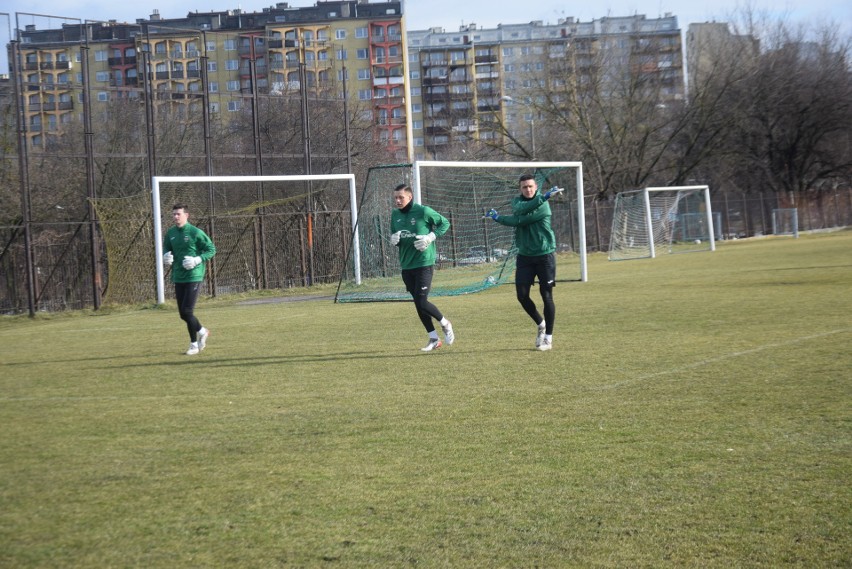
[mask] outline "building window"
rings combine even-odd
[[[361,89],[359,90],[358,91],[358,99],[361,100],[370,100],[372,97],[372,89]]]
[[[414,122],[413,120],[413,129],[416,130],[421,130],[423,127],[423,121],[419,121],[415,120]]]
[[[206,49],[208,52],[212,52],[216,51],[216,43],[212,41],[208,41],[207,43],[206,41]]]
[[[237,43],[235,39],[227,39],[223,41],[223,46],[226,51],[233,51],[237,49]]]
[[[344,29],[339,29],[335,30],[335,38],[338,40],[342,40],[346,38],[346,30]]]
[[[338,49],[336,53],[336,58],[339,60],[346,60],[348,56],[347,51],[346,49]]]
[[[240,88],[239,81],[233,80],[229,80],[231,81],[227,81],[227,91],[239,91]]]
[[[356,34],[356,38],[367,38],[369,35],[368,28],[366,27],[359,27],[355,30]]]
[[[504,47],[502,51],[504,57],[505,56],[512,56],[513,54],[513,48],[511,47]]]
[[[95,61],[107,61],[108,59],[108,52],[105,50],[98,50],[96,51],[95,52]]]
[[[365,60],[368,59],[368,50],[365,48],[358,48],[356,51],[356,58],[361,60]]]
[[[368,80],[371,78],[370,71],[369,69],[359,69],[358,72],[358,79],[361,80]]]
[[[235,112],[240,110],[240,103],[242,103],[238,100],[236,101],[229,101],[227,107],[228,111],[231,112]]]
[[[109,73],[105,71],[100,71],[96,72],[96,81],[101,82],[107,82],[109,79]]]
[[[218,82],[209,82],[208,85],[208,90],[210,93],[214,93],[219,91],[219,86]]]
[[[422,105],[419,103],[413,103],[412,106],[412,112],[415,113],[421,113],[422,111]]]
[[[97,95],[97,100],[100,101],[108,101],[109,99],[109,93],[105,92],[98,92]]]
[[[217,62],[215,61],[208,61],[207,64],[207,71],[210,72],[216,72],[217,70]]]
[[[233,59],[231,59],[226,61],[226,70],[233,71],[239,69],[239,60]]]

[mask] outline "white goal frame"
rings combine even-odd
[[[572,168],[576,169],[577,229],[579,243],[577,252],[580,258],[580,281],[584,282],[588,281],[585,218],[585,212],[583,182],[582,162],[575,161],[557,162],[544,162],[540,161],[526,162],[486,162],[464,161],[414,161],[413,166],[412,190],[415,203],[421,204],[420,172],[422,168],[438,167],[479,168],[503,168],[507,167],[536,169],[541,168]]]
[[[625,259],[646,257],[655,258],[657,254],[655,241],[656,226],[652,217],[651,194],[656,193],[679,191],[700,191],[703,196],[710,251],[715,251],[716,247],[715,226],[714,228],[709,186],[705,185],[687,186],[647,187],[643,189],[624,193],[634,193],[638,191],[642,193],[644,224],[643,229],[646,233],[645,238],[647,239],[649,255],[645,256],[627,257]],[[614,260],[612,254],[613,236],[615,230],[611,233],[610,260]],[[613,217],[613,228],[618,220]]]
[[[358,217],[355,178],[354,174],[327,174],[323,175],[267,175],[231,176],[152,176],[152,198],[157,294],[157,304],[165,304],[165,273],[162,263],[162,214],[160,200],[160,184],[168,183],[264,182],[340,180],[348,180],[351,208],[351,218],[353,233],[354,255],[353,259],[356,282],[360,282],[360,249],[357,225]]]
[[[795,238],[799,238],[798,212],[798,208],[777,208],[772,210],[772,221],[773,235],[791,235]]]

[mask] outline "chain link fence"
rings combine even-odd
[[[137,213],[99,223],[94,232],[89,221],[57,223],[30,223],[28,236],[24,225],[0,226],[0,313],[8,315],[28,313],[31,295],[35,311],[52,312],[93,308],[97,290],[109,304],[153,303],[156,298],[153,233],[150,214],[141,214]],[[205,284],[205,295],[221,295],[267,289],[287,289],[336,282],[345,268],[351,237],[351,214],[348,207],[311,213],[269,210],[262,212],[218,215],[204,219],[199,225],[206,230],[213,226],[219,252]],[[852,226],[852,189],[839,189],[834,191],[798,196],[796,204],[776,194],[741,194],[718,192],[712,196],[712,208],[721,216],[722,234],[716,237],[721,240],[768,235],[772,234],[772,210],[780,208],[797,208],[799,232]],[[586,205],[587,245],[589,252],[608,252],[614,203],[590,201]],[[122,225],[124,235],[117,246],[105,237],[114,223]],[[92,251],[100,255],[99,272],[93,272]],[[32,256],[32,280],[27,277],[27,254]],[[130,276],[118,273],[132,267]],[[92,247],[92,233],[98,246]],[[261,227],[264,246],[260,246]]]

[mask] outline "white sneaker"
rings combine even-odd
[[[552,340],[549,340],[545,337],[543,337],[541,343],[537,348],[540,351],[547,351],[552,349]]]
[[[204,350],[206,346],[206,342],[210,334],[209,330],[203,327],[197,334],[197,338],[198,350],[200,351]]]
[[[197,342],[192,342],[194,343],[191,343],[188,349],[185,353],[185,355],[195,355],[199,353],[200,351],[199,347]]]
[[[455,338],[453,329],[452,325],[449,321],[446,326],[442,326],[442,328],[445,338],[447,344],[452,345]]]
[[[538,348],[541,346],[545,338],[545,328],[543,327],[539,327],[538,329],[536,338],[535,343],[535,347]]]
[[[442,343],[440,339],[430,339],[428,344],[425,347],[421,348],[421,351],[426,352],[432,351],[441,347]]]

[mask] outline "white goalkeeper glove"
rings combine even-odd
[[[170,267],[173,263],[174,262],[174,258],[173,253],[170,251],[163,255],[163,263],[166,267]]]
[[[393,233],[390,238],[390,242],[392,246],[397,246],[400,240],[401,236],[401,231],[400,231]]]
[[[182,264],[183,268],[187,270],[193,270],[196,266],[200,265],[202,261],[201,257],[196,256],[194,257],[188,257],[183,258]]]
[[[414,243],[414,247],[419,251],[424,251],[428,248],[431,243],[435,241],[436,237],[434,233],[430,232],[429,234],[423,235],[417,235]]]

